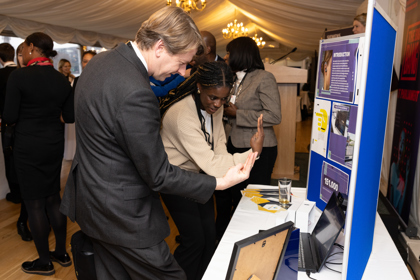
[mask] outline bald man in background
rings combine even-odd
[[[214,35],[207,31],[202,31],[200,32],[205,43],[207,47],[206,47],[205,51],[207,58],[208,61],[219,61],[224,62],[224,60],[223,58],[216,54],[216,40],[214,36]]]

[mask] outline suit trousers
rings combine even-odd
[[[263,147],[262,151],[259,158],[255,163],[247,180],[234,186],[229,189],[221,191],[215,191],[216,205],[217,216],[216,221],[216,239],[220,241],[238,204],[242,197],[242,195],[240,191],[246,188],[248,184],[255,184],[270,185],[271,181],[271,176],[277,156],[277,146],[272,147]],[[237,148],[233,146],[230,138],[228,140],[227,149],[230,154],[247,152],[250,148]]]
[[[186,280],[185,274],[175,260],[169,249],[167,244],[163,239],[159,244],[145,248],[128,248],[106,243],[91,237],[93,245],[95,257],[95,267],[97,275],[97,279],[105,280],[109,280],[113,279],[118,280],[141,279],[148,280],[162,279],[175,280]]]
[[[184,270],[188,280],[197,280],[201,279],[215,251],[215,240],[214,201],[213,196],[204,204],[200,204],[186,198],[178,196],[165,194],[160,194],[175,223],[179,231],[181,238],[181,242],[174,253],[175,259]]]

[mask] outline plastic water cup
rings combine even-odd
[[[279,201],[281,205],[287,205],[291,202],[290,195],[291,197],[291,192],[292,180],[287,178],[283,178],[278,180],[279,192]]]

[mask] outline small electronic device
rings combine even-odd
[[[300,229],[300,232],[306,233],[310,233],[310,230],[315,226],[313,226],[315,222],[315,202],[306,200],[300,205],[296,212],[295,226]]]

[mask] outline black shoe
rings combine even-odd
[[[180,235],[177,235],[175,238],[176,243],[181,243],[182,240]]]
[[[53,255],[56,253],[54,252],[50,252],[50,257],[51,261],[59,263],[61,266],[66,267],[71,266],[72,262],[71,259],[67,253],[62,254],[64,255],[57,256]]]
[[[23,272],[30,274],[36,274],[40,275],[49,276],[55,274],[55,272],[54,267],[51,261],[47,264],[45,265],[37,265],[37,262],[40,260],[39,259],[29,262],[24,262],[21,267]]]
[[[7,195],[6,193],[6,200],[16,204],[20,204],[21,202],[21,198],[17,195],[12,193],[8,193]]]
[[[28,228],[26,223],[17,221],[17,229],[18,233],[21,237],[23,241],[29,241],[33,240],[31,233]]]

